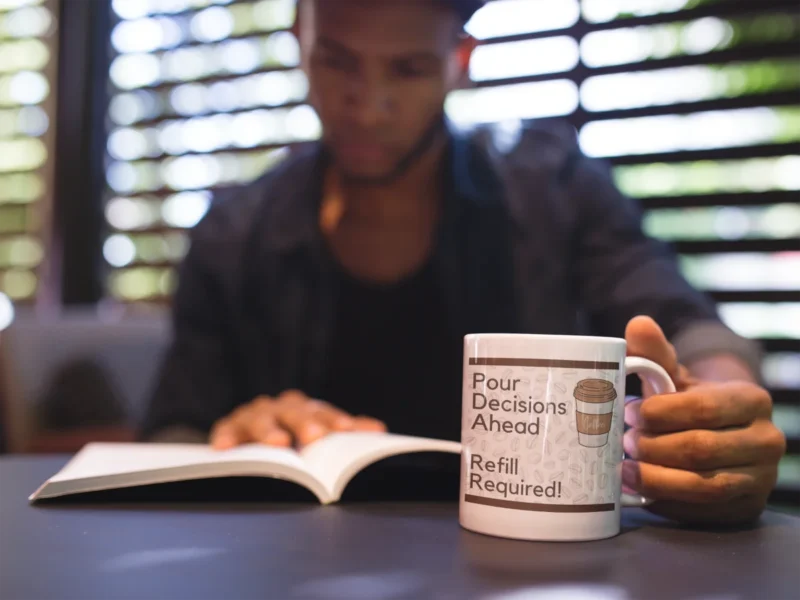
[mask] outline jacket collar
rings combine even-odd
[[[330,158],[321,142],[315,142],[297,151],[296,155],[279,167],[270,180],[272,187],[267,193],[266,212],[266,234],[263,242],[268,249],[283,252],[288,252],[317,244],[320,240],[318,221],[319,209],[323,193],[324,177]],[[464,208],[464,203],[480,204],[493,196],[487,188],[491,180],[487,163],[482,164],[466,133],[458,130],[448,123],[448,135],[449,151],[446,156],[448,184],[446,188],[448,192],[446,212],[452,217]]]

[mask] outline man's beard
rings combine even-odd
[[[388,185],[405,175],[437,142],[440,134],[446,130],[444,113],[442,111],[433,118],[423,133],[409,151],[397,162],[393,168],[386,173],[372,176],[356,174],[342,170],[341,175],[344,180],[357,184],[374,186],[378,187]]]

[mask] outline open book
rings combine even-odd
[[[84,447],[62,470],[47,481],[30,497],[31,501],[87,492],[189,480],[222,477],[253,476],[288,480],[307,488],[324,504],[338,501],[349,481],[362,469],[382,459],[404,454],[423,452],[441,452],[457,454],[461,452],[460,443],[382,433],[336,433],[328,436],[299,451],[255,445],[248,445],[224,451],[216,451],[205,445],[109,443],[91,443]]]

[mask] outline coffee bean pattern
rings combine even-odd
[[[600,378],[615,382],[620,403],[624,397],[624,378],[618,372],[532,367],[464,366],[464,384],[467,391],[467,405],[464,411],[463,441],[466,453],[479,453],[485,461],[493,461],[497,464],[500,458],[518,458],[519,473],[513,474],[502,473],[496,466],[494,472],[482,472],[484,478],[499,482],[518,483],[522,481],[545,487],[560,481],[561,498],[531,497],[508,497],[505,499],[532,502],[590,504],[616,502],[620,491],[618,457],[622,455],[622,425],[617,414],[612,419],[612,428],[607,444],[598,448],[589,448],[579,445],[573,392],[578,381],[588,378]],[[513,390],[500,387],[474,389],[490,399],[507,399],[567,405],[566,415],[550,410],[539,414],[472,409],[472,379],[475,372],[485,373],[486,379],[519,380]],[[532,435],[494,430],[488,431],[470,428],[480,413],[488,424],[490,414],[497,420],[530,423],[539,418],[539,435]],[[478,495],[498,497],[494,492],[469,490]]]

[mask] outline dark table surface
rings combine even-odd
[[[0,599],[5,600],[224,599],[229,600],[264,599],[465,599],[516,600],[587,599],[612,600],[643,599],[741,600],[746,598],[778,600],[800,599],[800,519],[768,511],[758,527],[740,530],[709,531],[681,528],[638,510],[624,511],[623,533],[613,539],[584,543],[537,543],[503,540],[470,533],[459,528],[456,503],[355,503],[323,507],[310,503],[170,503],[126,504],[86,500],[30,506],[26,496],[64,464],[64,457],[17,457],[0,459]]]

